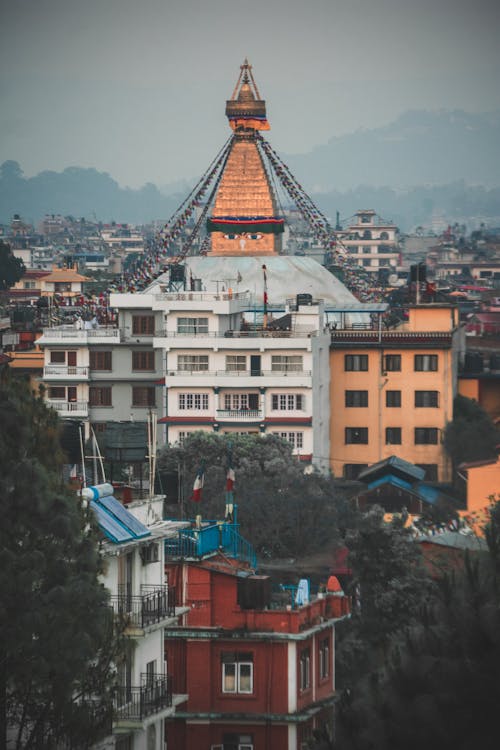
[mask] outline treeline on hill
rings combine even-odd
[[[113,220],[140,224],[160,219],[167,220],[185,198],[186,194],[163,195],[153,183],[148,183],[139,189],[122,188],[110,175],[92,168],[69,167],[61,172],[47,170],[29,178],[25,176],[19,164],[11,160],[0,165],[0,222],[7,223],[15,213],[35,223],[47,213],[92,218],[105,222]],[[417,186],[405,189],[364,185],[343,191],[337,190],[312,193],[312,197],[322,211],[333,220],[336,210],[344,220],[351,216],[361,207],[374,207],[384,219],[394,221],[402,231],[409,231],[419,225],[429,225],[434,213],[445,216],[450,223],[468,216],[497,219],[500,213],[500,189],[466,185],[462,180],[437,186]]]

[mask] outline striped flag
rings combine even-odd
[[[196,502],[200,502],[202,497],[202,491],[204,484],[204,466],[200,464],[195,480],[193,487],[193,493],[190,499]]]
[[[230,465],[227,470],[226,481],[226,492],[228,493],[232,493],[234,487],[235,479],[235,474],[234,470]]]

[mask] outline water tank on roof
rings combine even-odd
[[[185,265],[181,264],[174,264],[170,266],[170,282],[179,282],[184,281],[185,277]]]

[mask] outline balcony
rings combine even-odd
[[[87,345],[88,343],[97,344],[111,344],[120,342],[120,330],[115,327],[101,326],[97,328],[79,329],[72,325],[63,325],[43,330],[43,335],[38,342],[43,345],[56,344],[64,344]]]
[[[292,377],[299,378],[311,376],[311,371],[307,370],[274,370],[270,371],[266,370],[219,370],[215,371],[203,370],[167,370],[167,376],[182,377],[231,377],[238,377],[242,378],[249,377]]]
[[[64,401],[47,400],[47,405],[59,413],[60,417],[88,417],[88,402],[76,401],[68,402]]]
[[[51,364],[45,366],[43,376],[44,380],[66,380],[66,379],[74,381],[87,380],[89,375],[89,368],[86,366],[73,366],[55,365]]]
[[[153,674],[141,674],[142,686],[126,686],[117,688],[115,696],[115,725],[119,728],[120,724],[125,724],[141,722],[148,717],[164,712],[172,706],[172,676]]]
[[[259,409],[220,409],[216,411],[217,419],[220,420],[247,421],[253,422],[254,421],[259,421],[263,419],[263,411]]]
[[[123,585],[118,587],[118,595],[111,596],[111,603],[114,613],[124,621],[126,628],[125,632],[132,630],[151,628],[167,619],[175,616],[175,589],[171,587],[161,586],[142,585],[140,596],[131,596],[130,588]]]

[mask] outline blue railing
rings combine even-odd
[[[221,551],[230,556],[247,562],[251,568],[256,569],[256,556],[252,545],[239,535],[239,524],[213,521],[208,521],[199,528],[193,523],[193,527],[179,530],[177,538],[165,540],[165,550],[166,558],[202,558]]]

